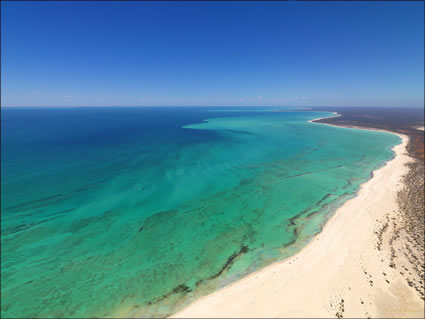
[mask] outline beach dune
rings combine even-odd
[[[407,137],[400,134],[402,143],[394,147],[395,158],[373,173],[373,178],[362,185],[357,197],[350,200],[337,210],[321,232],[303,249],[297,254],[281,262],[275,263],[196,301],[171,317],[177,318],[226,317],[359,317],[424,317],[424,302],[400,274],[400,269],[392,268],[388,260],[390,253],[378,245],[377,230],[386,218],[397,220],[397,191],[402,187],[401,178],[407,171],[405,164],[412,160],[406,153]]]

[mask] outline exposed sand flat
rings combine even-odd
[[[406,151],[408,137],[399,134],[403,142],[394,148],[396,157],[384,166],[373,173],[374,177],[362,185],[357,197],[350,200],[337,210],[321,232],[303,249],[297,254],[281,262],[275,263],[213,293],[199,299],[173,316],[186,318],[201,317],[362,317],[413,317],[424,318],[424,302],[402,276],[399,269],[390,267],[390,248],[384,244],[378,248],[379,239],[376,233],[386,218],[398,222],[396,194],[402,185],[400,180],[407,171],[405,164],[411,160]]]

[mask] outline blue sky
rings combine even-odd
[[[171,105],[228,106],[247,105],[262,106],[424,106],[424,2],[156,2],[2,2],[1,4],[1,82],[3,106],[167,106]]]

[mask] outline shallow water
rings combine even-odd
[[[197,297],[272,262],[293,254],[318,232],[335,208],[354,195],[360,184],[370,178],[371,172],[392,157],[391,147],[401,142],[397,136],[381,132],[340,128],[307,122],[311,119],[332,114],[323,112],[305,112],[287,109],[221,108],[85,108],[63,109],[6,109],[2,108],[2,190],[1,313],[3,317],[40,317],[165,316]]]

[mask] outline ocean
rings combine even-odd
[[[1,317],[66,317],[167,316],[197,298],[267,265],[296,253],[318,233],[337,207],[356,194],[360,185],[371,177],[371,173],[393,157],[392,147],[402,142],[398,136],[382,132],[334,127],[307,121],[320,117],[333,116],[328,112],[317,112],[287,108],[151,107],[84,107],[78,108],[1,108]]]

